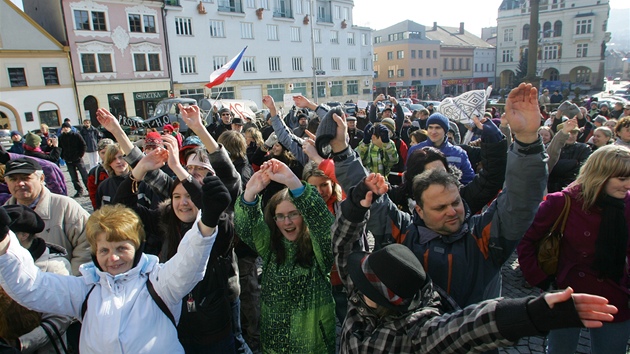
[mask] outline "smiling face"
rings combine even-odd
[[[445,186],[437,184],[432,184],[422,194],[422,208],[418,203],[415,208],[418,214],[425,223],[426,227],[441,235],[449,235],[458,231],[464,222],[465,212],[464,206],[457,187],[454,185]]]
[[[132,268],[136,250],[134,245],[130,240],[122,241],[107,241],[106,233],[100,233],[96,239],[96,255],[97,261],[102,270],[113,275],[123,274]]]
[[[280,143],[275,143],[272,148],[271,150],[271,154],[274,156],[279,156],[283,153],[284,149]]]
[[[275,210],[276,224],[283,236],[288,240],[292,242],[296,240],[302,231],[303,218],[298,212],[294,204],[285,200],[278,204]],[[280,220],[279,216],[284,218],[284,220]]]
[[[608,180],[604,186],[604,192],[608,195],[614,198],[621,199],[625,198],[626,194],[630,189],[630,177],[613,177]]]
[[[319,193],[326,203],[332,195],[333,191],[332,181],[328,178],[316,176],[311,176],[313,177],[308,178],[307,182],[312,185],[316,187]]]
[[[431,124],[427,127],[427,131],[429,139],[435,144],[439,145],[440,144],[444,141],[445,133],[443,128],[438,124]]]
[[[543,144],[548,144],[552,139],[551,133],[548,130],[544,129],[540,129],[539,132],[539,134],[541,137]]]
[[[171,197],[172,207],[175,214],[180,221],[187,223],[193,222],[198,214],[198,209],[193,203],[189,194],[186,190],[182,184],[178,184],[174,189]]]
[[[603,146],[607,144],[609,139],[601,130],[596,130],[593,134],[592,141],[594,146],[599,147]]]

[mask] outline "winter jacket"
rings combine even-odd
[[[76,162],[83,158],[86,151],[86,144],[82,137],[77,133],[70,131],[71,132],[61,134],[58,139],[61,150],[61,158],[68,162]]]
[[[361,158],[363,165],[372,172],[379,173],[384,176],[388,176],[393,167],[397,165],[400,158],[397,151],[395,142],[392,140],[384,144],[382,148],[371,142],[367,145],[363,140],[355,150],[358,152]]]
[[[195,221],[192,229],[185,235],[175,256],[165,264],[159,264],[156,256],[142,254],[137,265],[125,273],[114,276],[98,269],[93,262],[81,266],[81,277],[71,277],[41,272],[35,265],[28,251],[20,247],[16,236],[10,233],[11,240],[6,254],[0,257],[0,284],[10,296],[26,307],[36,311],[44,312],[53,310],[56,314],[83,318],[79,346],[81,353],[185,353],[177,338],[176,328],[152,298],[145,282],[151,281],[157,294],[165,303],[177,322],[180,318],[182,298],[202,279],[207,261],[217,233],[203,238]],[[88,299],[85,315],[81,315],[82,304],[93,287]]]
[[[460,182],[465,185],[471,182],[475,174],[467,155],[465,151],[459,147],[452,144],[445,140],[440,146],[435,146],[431,140],[429,139],[409,148],[407,158],[415,151],[424,147],[428,146],[437,148],[445,155],[448,162],[454,165],[462,171],[462,175]]]
[[[97,143],[101,136],[101,132],[93,126],[88,127],[87,129],[84,125],[80,130],[80,134],[86,144],[86,152],[94,152],[98,151]]]
[[[363,131],[357,128],[352,130],[348,129],[349,140],[349,144],[352,149],[356,149],[360,143],[363,139],[364,135]]]
[[[501,290],[501,267],[510,256],[534,217],[544,193],[547,174],[546,165],[546,155],[540,139],[527,150],[524,146],[515,141],[508,153],[505,183],[503,190],[489,208],[479,215],[471,215],[470,210],[466,205],[465,220],[458,232],[447,236],[439,234],[426,227],[423,220],[415,213],[412,224],[401,223],[401,227],[406,227],[407,232],[404,242],[416,255],[435,284],[444,290],[462,307],[484,300],[500,296]],[[408,216],[399,212],[403,219]]]
[[[25,155],[29,157],[34,157],[45,160],[49,161],[56,164],[59,160],[60,157],[61,149],[57,147],[53,147],[46,153],[39,151],[34,151],[26,149],[25,148],[24,155]]]
[[[24,154],[24,149],[23,145],[24,143],[24,139],[19,140],[21,141],[13,141],[12,146],[6,151],[13,153],[20,154]]]
[[[106,179],[101,183],[99,185],[97,189],[96,199],[96,206],[94,210],[100,209],[104,205],[112,204],[119,186],[126,177],[126,175],[119,176],[113,175]]]
[[[542,202],[533,222],[523,237],[517,249],[519,257],[519,262],[523,275],[528,282],[536,287],[549,277],[539,268],[536,255],[536,242],[545,236],[559,217],[565,204],[564,193],[570,197],[570,208],[561,244],[556,276],[557,288],[562,289],[570,286],[578,293],[586,293],[606,297],[611,305],[616,306],[619,312],[615,314],[613,322],[622,322],[630,319],[629,289],[630,281],[627,265],[624,269],[620,285],[609,279],[601,279],[592,267],[595,257],[596,243],[599,236],[600,225],[602,220],[602,209],[596,206],[592,207],[588,210],[583,210],[583,200],[581,200],[581,186],[567,188],[560,192],[548,194],[546,200]],[[630,220],[630,192],[625,196],[625,212],[626,220]],[[627,257],[630,257],[630,242],[626,250]],[[630,232],[630,223],[627,224]]]
[[[91,169],[88,174],[88,183],[87,187],[89,194],[90,199],[94,210],[97,210],[97,205],[96,200],[98,187],[102,181],[106,180],[109,176],[108,173],[101,163]]]
[[[591,149],[585,143],[576,143],[572,144],[566,144],[563,146],[558,160],[554,167],[550,171],[548,185],[548,192],[556,192],[561,190],[575,180],[580,169],[591,153]]]
[[[89,217],[87,211],[77,202],[71,198],[51,193],[46,187],[43,187],[39,200],[34,210],[43,220],[45,224],[44,231],[36,235],[49,243],[59,245],[65,249],[70,253],[66,257],[70,262],[72,266],[72,275],[79,275],[79,266],[90,261],[91,259],[89,248],[89,244],[86,238],[85,226]],[[18,203],[13,196],[5,204],[10,205]]]
[[[296,195],[291,191],[292,200],[308,227],[314,254],[312,267],[307,268],[294,264],[297,249],[296,244],[281,236],[286,254],[285,262],[277,265],[275,254],[271,251],[270,230],[264,219],[259,197],[254,205],[245,202],[241,196],[236,204],[235,215],[236,230],[241,240],[257,251],[263,260],[263,271],[261,283],[261,344],[263,352],[310,353],[335,353],[335,325],[334,304],[329,277],[329,273],[333,263],[330,228],[334,218],[313,186],[306,184],[302,194]]]

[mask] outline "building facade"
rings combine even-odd
[[[78,106],[73,83],[68,48],[62,45],[9,0],[0,0],[0,129],[18,130],[22,133],[40,128],[40,123],[53,127],[59,126],[64,117],[78,117]]]
[[[81,108],[80,119],[91,119],[94,125],[98,125],[94,114],[99,107],[107,107],[116,117],[138,116],[145,118],[151,117],[158,101],[169,96],[170,86],[169,66],[166,48],[162,14],[163,1],[128,1],[124,2],[104,0],[94,1],[90,0],[72,1],[23,0],[25,12],[61,42],[66,44],[69,48],[78,99]]]
[[[165,19],[172,66],[173,88],[175,96],[200,98],[250,99],[260,106],[263,95],[271,95],[279,106],[283,106],[284,94],[299,93],[322,102],[367,99],[371,97],[372,79],[371,32],[369,28],[354,26],[352,16],[353,0],[217,0],[208,1],[174,0],[166,2]],[[203,86],[209,82],[210,74],[233,58],[247,46],[240,64],[230,79],[222,85],[208,89]]]
[[[538,32],[538,52],[537,73],[543,80],[543,85],[566,88],[579,87],[586,90],[602,87],[604,75],[604,59],[606,44],[610,39],[610,32],[606,32],[610,8],[608,1],[575,0],[570,2],[563,0],[540,0]],[[530,21],[530,5],[528,0],[504,0],[498,11],[497,74],[500,88],[510,88],[520,59],[527,54],[529,41]]]

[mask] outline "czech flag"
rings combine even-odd
[[[205,85],[206,87],[211,88],[215,86],[219,85],[225,82],[229,78],[230,78],[236,69],[240,62],[244,53],[247,48],[247,45],[239,54],[227,63],[220,68],[211,73],[210,78],[210,82]]]

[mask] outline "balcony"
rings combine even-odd
[[[164,1],[166,6],[180,7],[180,1],[178,0],[166,0]]]
[[[324,14],[318,14],[317,18],[317,22],[324,23],[333,23],[332,16],[327,14],[323,15]]]
[[[273,16],[275,18],[286,18],[293,19],[293,14],[291,10],[289,8],[288,10],[274,9]]]
[[[218,3],[218,11],[223,12],[239,13],[243,13],[241,1],[227,0],[219,0]]]

